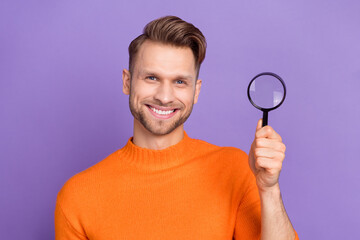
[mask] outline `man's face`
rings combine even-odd
[[[136,121],[139,121],[146,130],[155,135],[163,135],[171,132],[183,124],[191,114],[193,106],[197,101],[201,85],[201,80],[196,79],[197,72],[195,68],[195,60],[191,49],[187,47],[177,47],[147,40],[141,46],[135,59],[132,77],[126,69],[123,73],[123,79],[124,83],[123,90],[125,94],[130,94],[129,100],[130,110]]]

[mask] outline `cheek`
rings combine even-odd
[[[132,87],[131,92],[135,101],[140,101],[144,99],[148,98],[154,95],[154,89],[150,86],[148,86],[144,84],[133,84]]]
[[[178,99],[188,107],[193,104],[194,98],[194,91],[191,89],[186,89],[188,90],[178,91],[177,94],[177,99]]]

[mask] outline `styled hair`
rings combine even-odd
[[[192,24],[185,21],[175,16],[166,16],[154,20],[150,22],[145,26],[143,30],[143,34],[140,35],[131,42],[128,49],[129,53],[129,70],[131,74],[133,72],[134,64],[136,57],[138,51],[141,45],[147,40],[153,41],[180,47],[188,47],[192,50],[195,60],[195,67],[197,71],[197,77],[198,77],[201,64],[205,58],[206,50],[206,40],[204,36],[201,31]]]

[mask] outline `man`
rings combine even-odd
[[[182,128],[198,99],[202,82],[198,77],[201,64],[205,57],[206,43],[204,36],[196,27],[176,17],[169,16],[151,21],[144,29],[144,33],[131,42],[129,49],[129,70],[123,69],[123,92],[129,96],[129,106],[134,119],[134,127],[133,136],[124,147],[88,169],[72,177],[59,192],[55,212],[55,223],[56,239],[230,239],[295,239],[297,236],[288,218],[281,199],[278,180],[284,156],[285,148],[280,136],[269,126],[261,128],[261,119],[258,123],[253,144],[248,157],[242,150],[229,147],[219,147],[200,140],[190,138]]]

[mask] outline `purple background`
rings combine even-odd
[[[285,207],[301,239],[355,239],[358,235],[360,204],[359,122],[360,116],[360,3],[356,1],[301,1],[275,0],[221,1],[217,2],[188,0],[178,1],[81,1],[1,0],[0,5],[0,222],[0,239],[54,239],[53,215],[57,193],[68,178],[96,163],[123,146],[132,134],[132,117],[128,108],[128,97],[122,94],[121,72],[128,64],[127,47],[131,40],[140,34],[145,24],[155,18],[166,15],[176,15],[194,24],[202,30],[208,41],[208,52],[200,74],[203,84],[199,100],[185,127],[189,135],[222,146],[236,146],[248,152],[261,112],[250,104],[246,95],[247,83],[257,74],[264,71],[272,71],[283,77],[288,87],[287,98],[280,108],[269,114],[269,122],[282,136],[288,149],[280,180]]]

